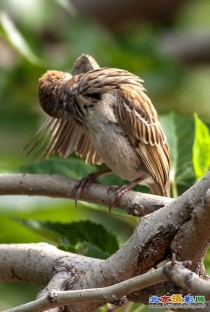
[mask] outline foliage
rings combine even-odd
[[[193,163],[195,172],[197,179],[201,178],[209,169],[210,165],[210,133],[208,127],[204,124],[206,123],[202,122],[196,114],[195,117],[195,138],[193,146]]]
[[[172,196],[175,197],[182,192],[188,188],[193,182],[195,178],[192,162],[192,146],[194,138],[194,122],[192,117],[186,117],[172,113],[168,115],[161,116],[161,121],[164,129],[167,136],[170,148],[171,160],[171,167],[170,178],[171,182]]]
[[[30,173],[37,174],[58,174],[77,179],[80,179],[95,171],[95,166],[88,164],[87,166],[84,161],[84,160],[77,158],[62,159],[57,157],[52,157],[51,159],[47,160],[43,160],[37,163],[33,162],[26,165],[26,164],[15,169],[16,172]]]
[[[19,218],[18,222],[27,227],[42,235],[43,237],[48,239],[52,243],[57,245],[61,249],[83,255],[102,259],[106,258],[115,252],[116,252],[119,247],[116,239],[114,235],[105,230],[105,228],[101,225],[99,225],[90,221],[84,221],[68,223],[52,222],[46,222],[34,220],[20,220]]]

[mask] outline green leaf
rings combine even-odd
[[[35,65],[43,65],[43,62],[35,55],[22,35],[18,30],[10,18],[5,13],[1,13],[0,16],[0,34],[26,59],[31,63]]]
[[[64,250],[73,252],[92,257],[102,258],[106,258],[115,252],[119,248],[118,243],[115,236],[106,230],[102,225],[96,224],[90,221],[84,221],[68,223],[64,224],[59,222],[48,222],[29,219],[30,220],[19,219],[15,219],[20,223],[25,226],[40,234],[55,244],[60,248]]]
[[[182,191],[190,186],[195,178],[195,176],[192,161],[192,149],[194,138],[194,121],[192,117],[181,116],[175,113],[171,113],[166,115],[162,115],[160,118],[161,123],[163,127],[168,140],[170,150],[171,162],[171,168],[170,177],[172,188],[172,194],[175,198],[178,194],[179,185],[181,187]]]
[[[65,159],[57,157],[52,157],[52,158],[38,162],[32,162],[26,165],[22,166],[19,167],[16,171],[25,173],[46,174],[58,174],[69,177],[77,179],[80,179],[87,176],[87,175],[96,171],[96,167],[90,164],[86,164],[84,159],[77,158],[71,157],[67,159]]]
[[[208,128],[202,120],[196,115],[195,116],[195,137],[193,147],[193,164],[195,172],[197,179],[201,178],[208,170],[210,166],[210,134]]]

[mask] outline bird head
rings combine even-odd
[[[140,78],[126,71],[113,68],[101,68],[77,75],[72,76],[71,74],[64,72],[51,70],[46,72],[39,80],[39,91],[40,105],[47,114],[58,119],[64,119],[73,118],[80,123],[84,123],[89,108],[98,107],[94,104],[100,104],[99,106],[102,107],[101,104],[107,102],[102,100],[110,96],[109,94],[125,85],[132,85],[142,89],[142,85],[140,83]]]
[[[67,101],[70,102],[71,98],[69,92],[68,95],[68,99],[67,99],[66,86],[66,82],[72,78],[72,75],[68,73],[59,71],[52,70],[48,70],[44,75],[43,74],[39,80],[39,96],[40,104],[43,110],[49,115],[53,117],[60,118],[64,118],[67,113],[65,109],[65,104]]]

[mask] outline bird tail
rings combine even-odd
[[[159,183],[155,182],[154,182],[149,185],[148,185],[152,193],[153,194],[166,197],[170,197],[170,183],[168,180],[165,185],[160,185]]]

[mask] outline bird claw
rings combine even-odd
[[[85,190],[86,193],[88,189],[91,185],[91,184],[96,182],[96,176],[97,178],[96,174],[92,173],[93,174],[90,174],[86,177],[80,180],[78,184],[75,187],[75,205],[77,209],[77,204],[79,199],[81,195]]]
[[[77,204],[78,200],[83,192],[88,190],[92,183],[96,183],[97,181],[96,179],[101,176],[103,175],[110,174],[112,171],[109,169],[106,170],[98,172],[95,172],[90,174],[86,177],[79,181],[75,188],[75,205],[77,208]]]
[[[130,186],[129,184],[125,184],[121,186],[111,186],[108,190],[108,192],[112,191],[116,191],[115,192],[113,195],[113,197],[109,205],[109,212],[111,212],[111,207],[112,209],[113,205],[117,205],[119,204],[119,200],[122,196],[123,194],[129,190],[130,190]]]

